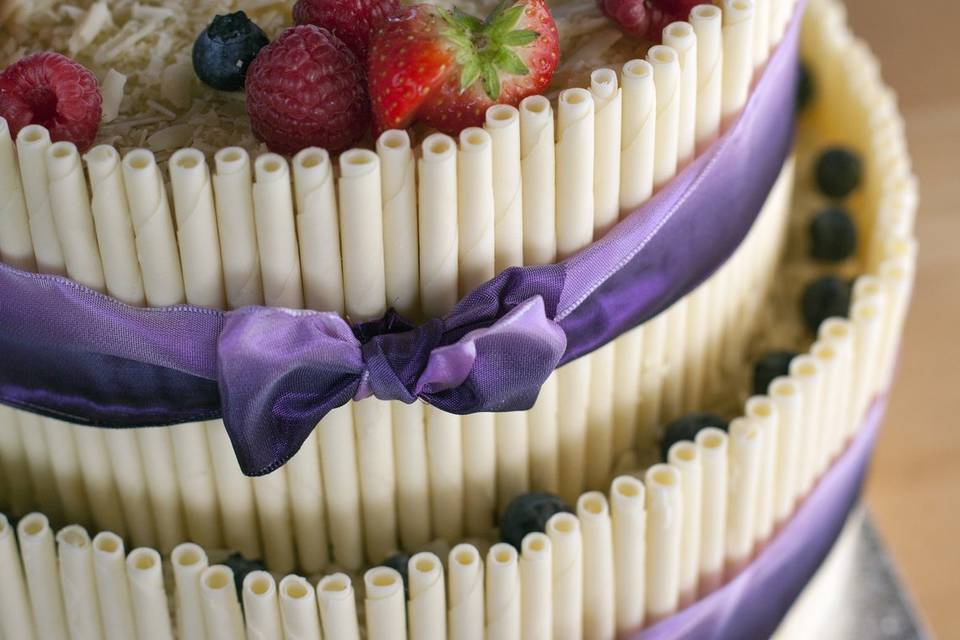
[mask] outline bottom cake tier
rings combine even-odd
[[[318,638],[446,638],[606,638],[638,632],[656,637],[703,637],[708,627],[673,625],[671,616],[702,616],[714,637],[745,637],[729,619],[722,625],[704,612],[747,574],[801,558],[806,523],[814,504],[835,503],[831,515],[839,517],[856,474],[838,471],[865,461],[878,410],[873,403],[889,386],[913,280],[916,247],[912,232],[916,193],[895,98],[881,82],[873,56],[846,28],[842,6],[833,0],[811,0],[801,43],[817,96],[801,117],[795,158],[788,161],[758,221],[735,255],[699,289],[644,326],[559,371],[587,368],[591,373],[575,394],[560,394],[556,381],[546,384],[544,403],[583,415],[584,438],[574,457],[540,447],[532,435],[520,456],[512,445],[495,450],[495,482],[474,483],[471,475],[432,479],[424,494],[397,493],[399,534],[385,543],[374,513],[359,531],[341,525],[360,500],[327,487],[323,497],[298,493],[295,471],[252,481],[203,466],[190,459],[189,438],[226,438],[218,425],[181,425],[175,477],[148,477],[149,495],[127,491],[110,460],[91,460],[89,442],[101,432],[5,409],[0,410],[0,506],[10,517],[0,516],[0,638]],[[810,260],[807,236],[811,215],[828,203],[812,189],[813,165],[821,149],[834,144],[856,149],[864,160],[863,187],[844,204],[854,215],[859,241],[856,257],[830,267]],[[558,492],[574,513],[558,513],[514,548],[494,526],[494,514],[528,491]],[[807,283],[826,273],[852,282],[848,317],[831,317],[811,336],[798,310]],[[732,416],[728,429],[708,428],[660,453],[666,425],[693,410]],[[754,393],[751,362],[769,350],[796,351],[788,369]],[[794,593],[784,587],[782,598],[757,593],[750,606],[770,611],[762,628],[768,631]],[[323,530],[298,527],[299,508],[318,510]],[[537,406],[529,413],[477,419],[526,421],[530,434],[539,419]],[[143,429],[135,436],[146,459],[155,429]],[[431,489],[462,485],[452,500],[438,501]],[[415,507],[426,503],[434,508],[425,522]],[[396,487],[404,487],[404,465],[397,463]],[[237,503],[254,505],[252,513],[231,511]],[[165,485],[179,488],[171,497],[156,489]],[[791,585],[803,584],[803,572],[794,572]]]

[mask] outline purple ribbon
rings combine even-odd
[[[840,533],[853,506],[857,503],[886,406],[886,397],[882,396],[873,403],[851,444],[832,465],[785,525],[743,570],[721,588],[674,615],[648,628],[629,635],[629,640],[738,640],[771,637],[796,599],[821,565]]]
[[[509,269],[470,293],[448,316],[414,327],[392,313],[375,322],[352,326],[334,315],[254,307],[226,313],[190,306],[155,309],[135,309],[63,278],[27,273],[0,264],[0,402],[80,424],[117,428],[159,425],[223,417],[244,472],[255,475],[269,472],[288,460],[320,419],[335,406],[369,395],[406,402],[419,398],[452,413],[529,409],[552,368],[589,352],[660,313],[707,278],[731,255],[752,226],[792,146],[797,44],[802,3],[782,43],[773,54],[742,113],[721,138],[640,209],[633,212],[604,237],[560,265]]]

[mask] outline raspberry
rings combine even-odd
[[[58,53],[44,52],[28,56],[11,65],[0,74],[0,115],[6,119],[14,137],[23,127],[33,124],[41,125],[48,129],[53,141],[68,141],[74,143],[82,153],[93,144],[100,126],[102,101],[95,76],[80,64]]]
[[[661,42],[663,29],[674,21],[686,21],[693,7],[704,2],[702,0],[597,0],[601,12],[614,21],[629,35],[639,38],[647,38],[657,42]]]
[[[274,152],[291,154],[310,146],[323,147],[332,152],[342,151],[357,141],[367,129],[370,119],[370,107],[363,69],[352,52],[337,38],[325,29],[311,25],[304,25],[285,30],[274,42],[263,49],[248,69],[246,81],[246,104],[254,134]]]
[[[293,9],[294,22],[299,25],[310,24],[327,29],[346,44],[354,53],[361,62],[366,61],[371,38],[376,30],[385,19],[400,7],[398,0],[298,0]]]

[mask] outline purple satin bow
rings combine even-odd
[[[253,476],[271,472],[296,452],[315,426],[330,411],[346,402],[371,397],[410,403],[419,398],[447,412],[461,414],[482,411],[524,410],[532,407],[541,385],[555,368],[566,348],[566,334],[547,316],[543,299],[535,295],[497,317],[498,309],[482,309],[477,304],[463,305],[445,320],[433,320],[415,328],[391,312],[381,321],[359,325],[355,332],[338,314],[253,308],[227,315],[218,345],[218,376],[225,420],[243,471]],[[494,312],[492,324],[483,312]]]

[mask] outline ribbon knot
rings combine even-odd
[[[329,412],[351,401],[373,397],[410,403],[420,399],[449,413],[464,414],[485,411],[517,411],[531,408],[543,383],[558,364],[566,348],[566,334],[549,316],[543,297],[534,295],[514,305],[467,298],[447,318],[431,320],[415,328],[392,311],[381,320],[352,327],[337,314],[279,309],[250,308],[227,314],[218,344],[218,376],[223,417],[243,471],[249,475],[262,475],[273,471],[294,455],[308,435]]]

